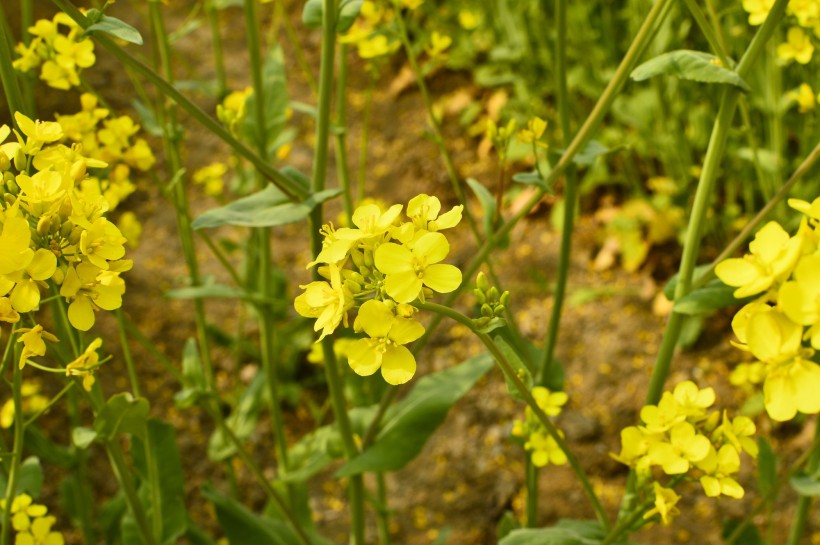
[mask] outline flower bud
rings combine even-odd
[[[479,272],[476,278],[476,282],[477,288],[483,292],[486,292],[489,288],[489,284],[485,274],[483,272]]]
[[[6,153],[0,150],[0,172],[5,172],[10,168],[11,162],[9,158]]]
[[[368,267],[372,268],[374,265],[374,260],[373,253],[369,250],[364,252],[363,256],[364,264]]]
[[[509,304],[510,292],[508,291],[504,291],[501,295],[499,299],[500,304],[506,306]]]
[[[82,159],[74,162],[70,169],[70,175],[74,180],[78,182],[82,180],[86,176],[87,168],[86,161]]]
[[[11,173],[7,171],[3,176],[7,192],[13,195],[17,195],[19,192],[19,188],[14,177]]]
[[[17,170],[23,172],[26,168],[27,162],[27,158],[25,154],[22,149],[23,148],[18,148],[15,154],[14,159],[14,165]]]
[[[40,235],[46,235],[50,232],[51,222],[51,218],[48,216],[42,216],[38,221],[36,229]]]
[[[490,305],[485,303],[481,307],[481,314],[486,317],[491,318],[494,316],[493,310],[491,306]]]
[[[86,230],[79,226],[75,226],[72,230],[68,238],[70,243],[75,245],[79,243],[81,238],[82,233]]]
[[[66,220],[61,224],[59,232],[61,237],[65,238],[69,237],[75,225],[70,220]]]
[[[352,249],[349,253],[352,260],[356,267],[360,267],[364,266],[364,257],[361,251],[357,249]]]
[[[73,206],[69,198],[64,198],[60,206],[58,214],[62,218],[67,218],[71,216],[73,212]]]
[[[494,302],[499,300],[499,295],[500,295],[497,288],[493,286],[487,292],[487,299]]]
[[[65,278],[66,272],[63,267],[58,267],[55,271],[51,278],[51,279],[55,284],[60,285],[62,284]]]
[[[496,305],[493,309],[494,315],[498,317],[503,317],[506,308],[504,305],[498,304],[500,305]]]
[[[355,295],[361,292],[362,288],[360,284],[353,280],[349,279],[344,282],[344,287],[346,287],[351,293]]]
[[[477,288],[474,290],[474,294],[478,303],[479,304],[483,304],[487,302],[485,292]]]

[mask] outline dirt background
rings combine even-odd
[[[594,271],[591,263],[601,244],[600,227],[593,215],[602,194],[584,200],[574,243],[567,305],[556,355],[566,368],[566,387],[571,399],[558,421],[612,517],[616,513],[628,471],[609,456],[620,449],[619,429],[636,423],[668,309],[657,296],[664,280],[674,272],[678,250],[671,246],[652,256],[641,272]],[[496,524],[506,510],[523,515],[523,450],[509,439],[512,421],[523,416],[523,406],[509,398],[501,373],[495,369],[457,404],[416,460],[388,478],[393,544],[418,545],[435,542],[449,528],[449,544],[477,545],[495,543]],[[398,54],[380,77],[374,97],[369,146],[368,195],[401,204],[420,192],[434,194],[451,205],[455,203],[437,148],[427,134],[422,98],[407,82],[403,57]],[[173,210],[157,185],[143,184],[124,206],[144,222],[142,245],[129,253],[136,266],[126,276],[125,313],[172,362],[180,362],[183,342],[193,334],[192,304],[163,297],[166,290],[185,285],[187,272],[181,257]],[[545,202],[512,231],[510,249],[495,255],[494,266],[512,296],[511,306],[524,335],[532,340],[542,339],[553,302],[551,288],[556,272],[560,235],[549,223],[550,202]],[[155,359],[133,342],[143,384],[154,414],[176,425],[186,473],[188,506],[194,520],[208,529],[215,529],[214,514],[198,490],[206,479],[225,485],[223,470],[209,462],[205,453],[212,423],[195,409],[179,411],[172,401],[179,386]],[[720,521],[746,514],[758,501],[753,471],[746,457],[741,481],[748,493],[742,501],[707,499],[696,483],[685,484],[680,517],[669,528],[652,528],[632,537],[638,543],[720,543]],[[728,385],[728,372],[743,356],[728,344],[728,312],[710,319],[696,346],[675,358],[670,384],[687,379],[716,387],[720,406],[736,410],[745,397]],[[545,526],[563,518],[591,518],[595,516],[569,468],[551,466],[541,472],[540,519]],[[312,505],[320,531],[335,543],[346,543],[347,514],[344,490],[328,470],[312,481]],[[498,176],[495,158],[478,152],[478,141],[467,137],[452,115],[444,117],[444,129],[460,175],[475,178],[492,189]],[[418,376],[453,365],[482,350],[462,327],[445,325],[420,355]],[[304,224],[275,229],[274,254],[277,265],[287,272],[293,290],[308,278],[303,264],[310,260]],[[214,77],[207,29],[204,25],[175,43],[177,78],[206,80]],[[98,46],[98,64],[86,76],[118,112],[130,112],[132,85],[120,67]],[[231,88],[240,89],[249,83],[241,10],[224,10],[222,25]],[[184,158],[188,172],[228,156],[227,148],[183,115],[182,122],[187,129]],[[361,61],[351,57],[348,142],[352,172],[356,172],[366,84]],[[766,418],[756,420],[788,464],[809,444],[812,430],[782,425],[774,430]],[[219,386],[228,395],[247,382],[259,366],[250,358],[237,365],[229,350],[215,347]],[[127,389],[126,373],[116,346],[116,327],[112,319],[100,315],[99,328],[115,358],[99,375],[108,393]],[[429,82],[434,98],[458,92],[486,103],[491,93],[473,85],[469,73],[438,72]],[[300,131],[287,163],[308,174],[311,170],[313,120],[297,112],[290,123]],[[292,44],[283,36],[290,98],[315,103],[303,72],[296,65]],[[296,29],[314,75],[318,73],[319,32],[301,29],[299,2],[289,2],[288,15]],[[787,532],[794,496],[786,491],[771,513],[754,519],[760,529],[770,526],[776,536]],[[220,301],[206,303],[209,317],[220,327],[230,331],[243,314],[240,305]],[[466,226],[452,232],[450,263],[466,265],[476,247]],[[314,426],[305,405],[297,404],[289,410],[286,423],[290,441],[295,441]],[[119,0],[112,13],[148,33],[144,3]],[[240,464],[236,464],[242,501],[255,508],[262,508],[265,496]],[[271,460],[270,425],[264,416],[251,441],[259,460]],[[42,93],[42,112],[76,110],[74,98],[64,93]],[[204,275],[230,281],[204,245],[198,247]],[[189,193],[194,215],[216,204],[193,187]],[[187,13],[185,1],[169,7],[169,30],[182,23]],[[113,493],[110,475],[102,471],[91,478],[103,497]],[[214,112],[217,101],[202,94],[192,95],[205,111]],[[820,544],[820,526],[816,521],[805,543]],[[163,172],[160,142],[154,141],[159,173]],[[369,542],[376,543],[375,522],[370,518]],[[67,530],[67,543],[80,543],[79,535]],[[321,403],[322,389],[305,389]],[[334,185],[335,167],[331,163],[328,184]],[[306,364],[308,379],[320,372]],[[42,500],[57,510],[55,496]],[[236,239],[248,233],[220,233]],[[49,477],[59,478],[59,470],[49,470]],[[261,463],[272,474],[273,462]],[[58,421],[51,430],[60,435]]]

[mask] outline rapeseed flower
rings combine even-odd
[[[790,61],[794,60],[801,64],[808,64],[811,60],[814,50],[814,46],[811,41],[801,27],[791,27],[787,33],[787,42],[779,44],[777,48],[777,54],[779,58],[785,61]]]
[[[54,516],[47,516],[47,509],[44,505],[34,504],[32,498],[27,494],[19,494],[14,499],[11,506],[11,523],[16,533],[15,538],[15,545],[63,545],[65,541],[61,533],[52,531],[52,527],[57,520]],[[0,509],[6,509],[6,500],[0,500]]]
[[[21,328],[16,331],[21,334],[17,342],[24,344],[18,366],[22,369],[29,358],[36,356],[44,356],[46,352],[45,340],[52,342],[59,342],[58,338],[45,330],[41,325],[38,324],[31,328]]]
[[[304,317],[316,318],[314,331],[322,331],[319,341],[332,332],[343,322],[347,328],[347,312],[353,305],[353,296],[349,288],[342,282],[339,268],[334,264],[330,264],[328,268],[330,282],[322,281],[316,281],[299,287],[306,291],[295,299],[294,305],[297,312]]]
[[[673,489],[663,487],[658,482],[653,482],[654,498],[654,507],[645,513],[643,518],[647,519],[659,514],[664,525],[669,525],[672,521],[680,512],[676,505],[681,497],[675,493]]]
[[[94,371],[99,365],[99,356],[96,351],[101,347],[102,341],[100,338],[96,338],[87,346],[83,354],[66,366],[66,376],[79,376],[83,377],[82,383],[83,387],[86,391],[90,392],[95,381]]]

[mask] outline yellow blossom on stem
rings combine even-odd
[[[777,222],[771,221],[759,230],[749,247],[751,253],[741,258],[726,259],[717,265],[715,273],[725,284],[738,288],[734,293],[735,298],[742,298],[766,291],[776,282],[784,280],[791,272],[802,252],[803,238],[802,230],[792,238]]]
[[[83,387],[86,391],[90,392],[95,380],[93,372],[98,365],[99,357],[97,350],[101,347],[102,341],[100,338],[96,338],[87,346],[83,354],[66,366],[66,376],[79,376],[83,377],[82,383]]]
[[[539,467],[544,467],[550,464],[555,465],[564,465],[568,461],[566,455],[560,448],[556,440],[544,430],[534,432],[530,435],[528,440],[525,444],[525,448],[532,451],[531,460],[534,466]],[[563,438],[564,433],[558,430],[558,434]]]
[[[797,103],[799,112],[802,113],[806,113],[815,109],[816,101],[815,95],[810,85],[806,83],[802,83],[796,91],[791,91],[786,95]]]
[[[46,352],[46,346],[44,340],[52,342],[59,342],[58,338],[45,330],[41,325],[38,324],[31,328],[24,328],[18,329],[18,333],[21,333],[20,337],[17,342],[21,342],[24,344],[19,363],[19,368],[23,368],[28,358],[35,356],[43,356]]]
[[[740,460],[738,452],[733,445],[725,444],[716,453],[713,448],[708,456],[697,466],[708,474],[699,478],[707,497],[717,497],[721,494],[738,499],[742,498],[745,494],[744,490],[740,485],[731,475],[736,474],[740,468]]]
[[[794,322],[804,326],[810,326],[808,336],[814,349],[820,350],[820,254],[814,254],[802,258],[795,269],[793,276],[794,280],[784,283],[778,294],[778,308],[782,309],[786,316]]]
[[[47,515],[47,509],[44,505],[34,504],[32,498],[27,494],[18,494],[13,501],[11,508],[11,523],[16,533],[15,540],[15,545],[63,545],[65,541],[61,533],[52,531],[52,527],[56,521],[55,517]],[[0,500],[0,509],[6,509],[5,500]]]
[[[452,44],[452,39],[450,36],[444,35],[436,31],[434,31],[431,36],[430,44],[426,47],[426,51],[431,58],[441,57]]]
[[[5,297],[0,297],[0,320],[9,323],[15,323],[19,321],[20,317],[19,313],[13,307],[9,298]]]
[[[125,291],[125,283],[119,276],[119,271],[113,269],[114,263],[110,263],[111,270],[105,271],[87,261],[82,261],[77,267],[72,266],[67,269],[59,294],[71,302],[68,308],[68,317],[72,326],[82,331],[87,331],[92,327],[95,321],[95,311],[99,309],[112,310],[120,307],[122,303],[122,295]],[[114,262],[118,265],[123,262]]]
[[[407,207],[406,213],[416,228],[423,231],[431,231],[436,232],[454,227],[459,223],[462,218],[463,205],[457,205],[447,212],[443,214],[439,214],[441,210],[441,203],[437,197],[424,194],[420,194],[409,201]]]
[[[385,243],[378,247],[375,253],[375,265],[386,277],[384,286],[388,295],[400,303],[410,303],[422,294],[422,287],[425,286],[437,292],[444,293],[452,292],[460,285],[462,278],[461,270],[452,265],[439,263],[449,254],[449,244],[445,236],[439,233],[431,232],[420,237],[411,248],[393,243]]]
[[[669,475],[673,475],[686,473],[692,464],[704,460],[712,447],[710,441],[704,436],[697,433],[693,425],[687,422],[681,422],[669,430],[669,441],[659,442],[650,445],[647,455],[653,464],[661,466],[664,472]]]
[[[365,332],[370,338],[357,340],[348,350],[348,364],[359,375],[368,376],[380,369],[385,381],[393,385],[403,384],[410,380],[415,373],[416,363],[413,355],[404,345],[416,340],[424,334],[424,327],[418,322],[412,319],[395,316],[386,303],[376,300],[368,300],[360,308],[354,327]]]
[[[347,312],[353,305],[353,296],[349,288],[342,282],[340,269],[334,264],[329,264],[328,269],[331,282],[321,281],[316,281],[300,287],[306,291],[294,300],[295,310],[304,317],[316,318],[313,331],[323,330],[318,340],[331,333],[343,322],[347,327]]]
[[[659,514],[664,525],[670,524],[675,516],[677,516],[680,512],[676,505],[680,498],[672,489],[663,487],[658,483],[654,481],[653,485],[655,500],[655,507],[646,512],[642,518],[647,519]]]
[[[814,48],[810,38],[806,34],[801,27],[791,27],[787,33],[787,42],[778,45],[777,50],[777,54],[779,58],[785,61],[790,61],[794,60],[801,64],[808,64],[813,56]]]
[[[743,10],[750,14],[748,20],[750,25],[759,25],[764,22],[774,4],[774,0],[743,0],[742,3]]]

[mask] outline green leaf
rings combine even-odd
[[[164,293],[166,297],[172,299],[232,299],[243,300],[254,303],[278,306],[283,306],[281,301],[269,298],[259,293],[251,292],[239,287],[220,284],[208,284],[205,285],[181,288],[169,290]]]
[[[183,350],[182,367],[183,384],[184,388],[174,396],[176,405],[182,408],[187,408],[193,406],[206,391],[207,386],[197,344],[195,339],[191,337],[186,340],[187,341]]]
[[[596,521],[562,519],[553,528],[531,529],[518,529],[511,532],[503,539],[499,541],[499,545],[598,545],[604,538],[606,534]],[[616,544],[624,544],[624,541],[617,541]]]
[[[274,144],[287,123],[288,95],[284,64],[284,55],[280,46],[274,46],[267,53],[264,60],[262,79],[262,92],[264,100],[264,123],[265,139],[264,146],[270,155]],[[259,135],[256,126],[256,94],[252,94],[246,100],[247,112],[241,129],[244,140],[258,144]]]
[[[42,486],[44,478],[42,467],[39,458],[35,456],[30,456],[23,461],[19,469],[18,479],[16,483],[16,490],[14,495],[25,493],[35,499],[40,496]],[[0,490],[6,491],[8,481],[5,475],[0,474]]]
[[[347,32],[354,23],[360,12],[364,0],[342,0],[340,4],[336,26],[337,33],[342,33]],[[304,7],[302,17],[303,24],[309,28],[318,28],[322,26],[323,4],[323,0],[308,0]]]
[[[98,32],[103,32],[127,42],[139,45],[143,45],[143,38],[137,29],[121,20],[107,15],[102,15],[98,22],[88,27],[85,32],[91,34]]]
[[[496,526],[496,537],[499,542],[513,531],[521,528],[521,525],[512,511],[508,510],[504,512],[504,513]]]
[[[85,427],[77,427],[72,430],[72,441],[74,445],[81,449],[85,449],[97,439],[97,432],[92,429]]]
[[[590,140],[584,147],[584,148],[573,156],[572,163],[580,167],[589,167],[593,165],[598,158],[619,152],[624,146],[620,146],[613,148],[608,148],[596,140]],[[549,155],[556,161],[560,159],[566,150],[562,148],[550,148]]]
[[[744,545],[765,545],[766,541],[763,540],[754,524],[747,524],[734,543],[740,543]],[[725,539],[734,533],[735,530],[742,521],[734,519],[729,519],[724,522],[721,534],[721,537]]]
[[[675,293],[678,283],[679,273],[677,273],[673,276],[672,276],[664,287],[663,292],[666,298],[670,301],[674,301]],[[707,271],[711,268],[711,264],[706,264],[695,267],[692,278],[695,279],[699,278]]]
[[[533,378],[531,373],[526,364],[511,346],[501,337],[497,335],[492,339],[513,368],[528,390],[531,390],[533,383]],[[523,398],[511,378],[504,372],[505,380],[509,394],[516,399],[522,400]]]
[[[512,176],[512,181],[518,183],[526,185],[534,185],[552,194],[555,194],[550,187],[546,184],[544,179],[536,168],[534,171],[517,173]]]
[[[791,477],[789,481],[792,488],[802,496],[810,496],[815,497],[820,496],[820,472],[818,472],[813,475],[808,475],[802,474]]]
[[[149,411],[149,404],[145,398],[135,399],[130,393],[124,392],[111,397],[95,419],[93,428],[100,440],[112,440],[122,434],[131,434],[138,437],[144,437],[147,416]]]
[[[705,315],[701,314],[699,315],[690,315],[685,317],[681,326],[681,329],[677,344],[681,349],[687,349],[693,346],[697,341],[704,329],[705,323]]]
[[[228,417],[225,422],[240,440],[246,439],[255,429],[259,413],[262,408],[264,399],[266,379],[264,373],[258,373],[242,395],[237,405]],[[222,430],[218,429],[211,435],[208,446],[208,458],[216,462],[224,460],[235,454],[236,449],[233,443],[223,434]]]
[[[486,353],[469,359],[454,367],[425,376],[419,379],[406,397],[388,410],[385,416],[384,424],[372,446],[348,462],[337,471],[337,477],[354,475],[363,472],[380,472],[400,469],[417,456],[428,439],[444,420],[453,404],[461,398],[492,366],[492,358]]]
[[[221,493],[208,483],[203,488],[203,495],[214,504],[221,529],[230,543],[239,544],[300,545],[300,542],[293,530],[283,522],[255,514],[235,500]]]
[[[763,436],[759,436],[757,441],[759,449],[758,460],[758,480],[759,492],[761,496],[766,496],[772,489],[776,483],[777,479],[777,472],[776,468],[777,460],[776,456],[769,442]]]
[[[707,313],[715,310],[732,306],[741,302],[732,295],[736,288],[728,286],[716,279],[703,287],[693,290],[674,303],[673,310],[678,313],[688,315],[695,315]]]
[[[176,543],[178,537],[186,532],[188,517],[184,501],[184,473],[176,440],[176,430],[169,424],[153,418],[148,420],[147,426],[148,442],[136,440],[132,455],[135,466],[142,477],[141,490],[145,488],[146,494],[151,485],[148,476],[148,462],[155,464],[158,472],[160,511],[159,515],[162,520],[162,543],[167,544]],[[146,510],[150,518],[154,517],[151,503],[146,501]]]
[[[642,81],[658,75],[671,75],[682,79],[707,83],[716,83],[732,85],[746,91],[750,90],[749,85],[734,71],[714,63],[719,60],[716,56],[699,51],[685,50],[677,50],[662,54],[640,65],[632,71],[631,78],[636,81]]]
[[[479,182],[471,177],[465,180],[478,199],[483,209],[483,225],[485,234],[488,236],[494,234],[498,226],[496,222],[497,209],[495,196],[484,186]],[[498,240],[497,246],[500,248],[506,248],[509,244],[509,234]]]
[[[315,193],[300,203],[292,203],[277,189],[272,185],[262,191],[237,200],[225,206],[209,210],[198,217],[192,222],[192,229],[211,228],[226,225],[249,227],[272,227],[296,222],[306,218],[317,205],[340,194],[341,189],[330,189]]]

